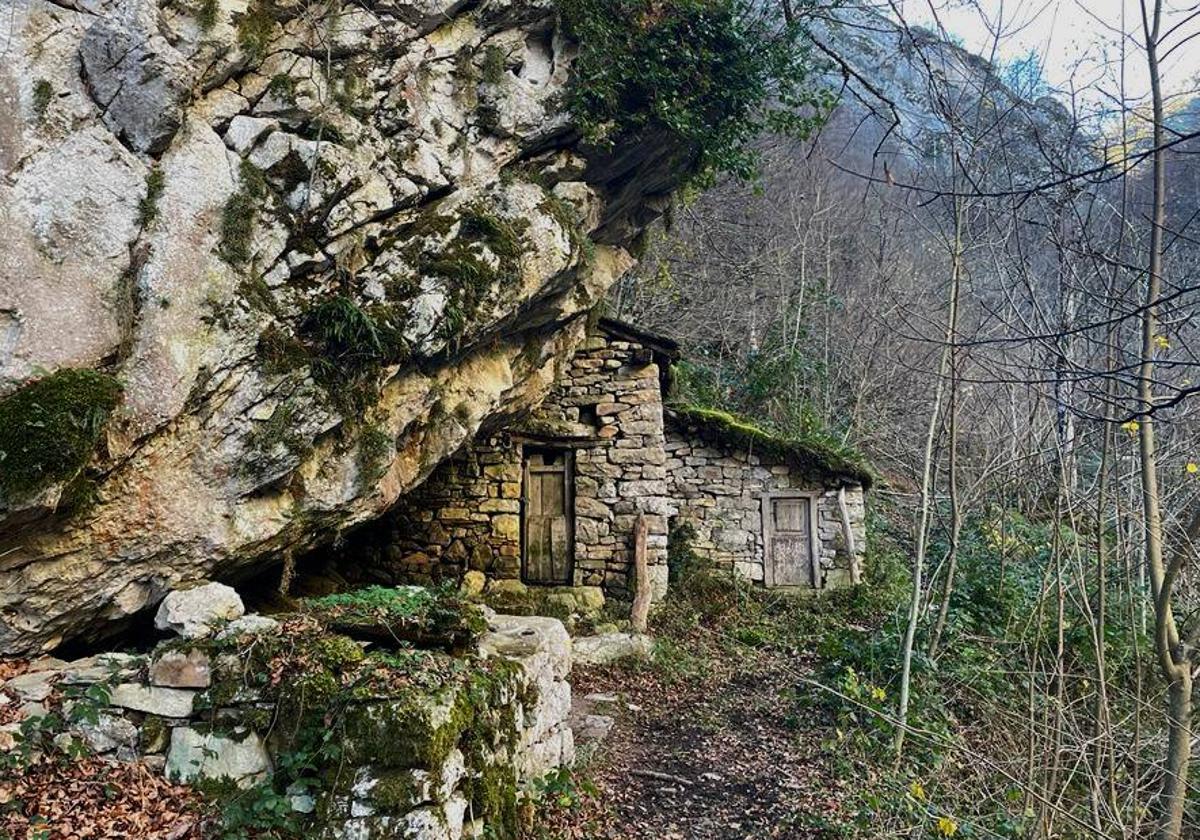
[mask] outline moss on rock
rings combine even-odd
[[[476,640],[486,629],[486,623],[478,607],[470,603],[449,586],[432,589],[409,586],[393,588],[374,586],[350,592],[335,594],[307,600],[304,605],[307,611],[330,629],[350,636],[397,646],[403,642],[413,642],[427,646],[459,651]]]
[[[121,387],[113,377],[96,371],[66,369],[28,384],[0,400],[0,498],[11,504],[30,498],[51,485],[75,479],[87,463],[99,441],[105,423],[118,401]]]

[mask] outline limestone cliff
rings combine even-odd
[[[582,148],[563,105],[574,53],[549,0],[329,0],[14,0],[3,21],[5,58],[0,67],[0,462],[0,653],[46,648],[149,607],[179,582],[252,570],[379,514],[478,429],[536,405],[584,332],[584,315],[632,260],[626,247],[657,212],[677,178],[670,145],[646,139],[601,152]]]

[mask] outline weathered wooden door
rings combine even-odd
[[[770,497],[764,501],[765,537],[767,584],[777,586],[817,586],[812,546],[812,499],[800,496],[781,497]]]
[[[571,474],[569,453],[565,451],[541,450],[527,450],[524,464],[523,521],[524,578],[529,583],[554,584],[570,584],[573,552],[573,505],[571,499]]]

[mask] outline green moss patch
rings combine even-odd
[[[237,20],[236,35],[238,46],[251,62],[257,64],[262,62],[268,53],[278,17],[272,7],[271,3],[266,0],[254,0],[243,15]]]
[[[789,465],[809,474],[825,474],[857,483],[868,489],[875,478],[873,471],[860,455],[847,447],[839,447],[830,441],[816,438],[804,439],[781,436],[727,412],[692,406],[673,406],[669,414],[672,420],[687,428],[694,428],[700,436],[725,446],[747,451],[769,460],[775,460]]]
[[[165,176],[162,169],[155,167],[148,172],[145,180],[146,192],[143,198],[139,200],[138,211],[138,219],[141,226],[146,227],[156,220],[159,214],[158,202],[162,195],[165,187]]]
[[[306,611],[332,630],[357,638],[399,646],[408,642],[451,650],[463,649],[486,631],[486,623],[478,607],[461,598],[452,588],[388,587],[374,586],[354,591],[309,599],[304,602]]]
[[[53,88],[50,82],[44,78],[40,78],[34,82],[33,91],[33,110],[39,121],[43,119],[53,98],[54,94]]]
[[[253,234],[259,211],[270,193],[263,172],[247,161],[242,161],[239,170],[240,183],[238,189],[227,201],[222,211],[219,253],[230,265],[241,266],[250,261]]]
[[[520,282],[521,258],[527,249],[523,237],[529,225],[528,220],[504,218],[483,200],[461,206],[457,215],[429,214],[415,223],[406,234],[414,240],[432,236],[444,237],[453,229],[456,234],[435,251],[423,251],[419,243],[409,253],[418,274],[442,280],[447,300],[441,321],[436,328],[437,335],[449,346],[457,349],[465,332],[489,303]]]
[[[99,441],[105,423],[118,401],[121,387],[113,377],[96,371],[67,369],[60,371],[24,386],[0,401],[0,496],[9,503],[29,498],[52,484],[75,479],[87,463]]]

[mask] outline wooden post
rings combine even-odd
[[[849,558],[851,578],[853,585],[861,584],[861,571],[858,559],[855,542],[851,525],[846,497],[845,486],[839,488],[837,496],[844,541]]]
[[[631,624],[634,632],[641,634],[646,632],[652,592],[648,571],[647,549],[648,525],[645,514],[639,514],[635,526],[633,552],[634,556],[635,594],[631,611]]]

